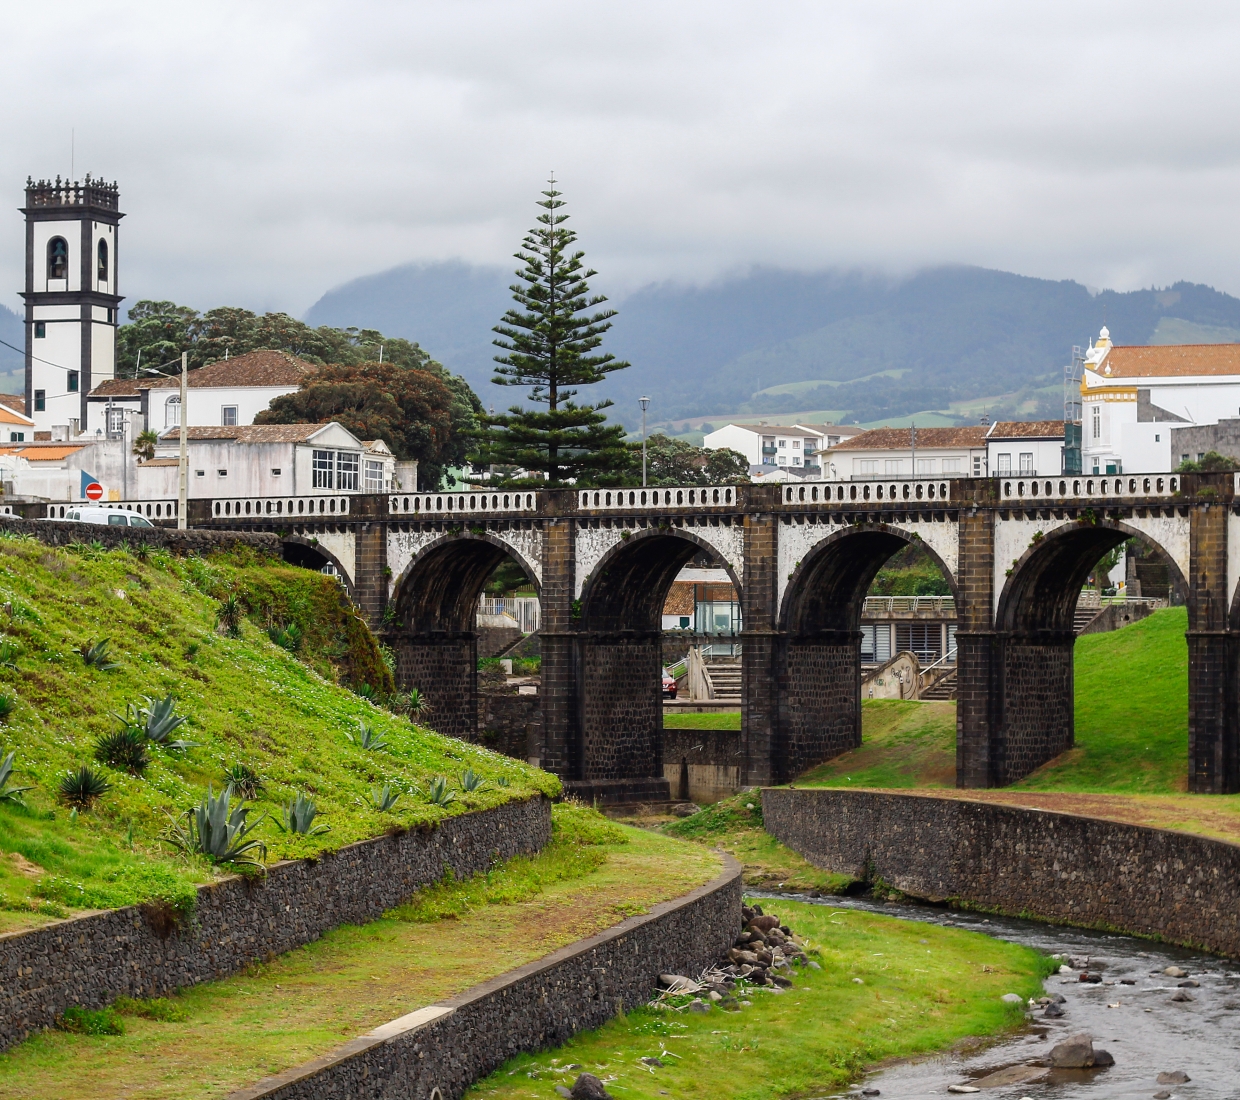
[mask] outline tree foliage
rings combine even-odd
[[[1240,462],[1233,458],[1212,450],[1198,460],[1183,460],[1176,469],[1176,473],[1208,473],[1233,472],[1240,469]]]
[[[655,433],[647,438],[647,485],[654,486],[732,485],[749,483],[748,462],[745,456],[728,449],[698,449],[683,440],[672,438],[662,433]],[[641,441],[628,444],[628,461],[624,479],[624,484],[637,485],[641,483],[642,463]]]
[[[494,384],[527,388],[530,405],[511,406],[506,414],[484,416],[476,453],[470,458],[475,466],[515,467],[528,472],[524,482],[505,477],[505,483],[551,487],[614,480],[626,464],[623,426],[607,424],[602,410],[612,405],[610,399],[587,405],[574,402],[579,387],[594,384],[629,364],[599,350],[616,310],[597,310],[608,299],[590,293],[588,281],[597,272],[583,268],[583,251],[571,251],[577,236],[563,224],[570,216],[560,212],[564,204],[552,180],[538,205],[544,210],[514,256],[523,264],[511,289],[517,307],[509,309],[494,330],[498,337],[492,342],[506,353],[495,357]]]
[[[465,382],[446,372],[405,367],[394,363],[367,362],[324,366],[308,378],[297,392],[274,398],[269,408],[255,417],[255,423],[339,423],[362,439],[382,439],[399,459],[416,459],[419,463],[419,479],[426,488],[438,488],[446,467],[464,464],[467,437],[474,431],[475,415],[481,412],[480,403]]]

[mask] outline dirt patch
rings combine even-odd
[[[28,860],[19,853],[13,851],[8,858],[17,872],[25,877],[36,879],[45,874],[44,868]]]

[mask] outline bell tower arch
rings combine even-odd
[[[27,180],[23,212],[26,216],[25,319],[25,408],[40,433],[59,427],[84,432],[88,429],[88,394],[93,387],[116,376],[116,334],[119,310],[117,238],[120,214],[117,183],[106,184],[87,175],[84,182]]]

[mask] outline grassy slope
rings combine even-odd
[[[1017,784],[1016,789],[1138,793],[1169,793],[1185,790],[1187,759],[1187,684],[1186,613],[1181,607],[1162,611],[1117,632],[1080,637],[1075,646],[1075,702],[1076,747]],[[901,787],[953,787],[955,775],[955,704],[877,701],[863,702],[863,746],[803,775],[799,783],[830,786]]]
[[[720,858],[703,848],[611,824],[590,809],[555,806],[552,844],[536,857],[515,859],[491,875],[422,890],[412,903],[363,926],[345,926],[246,975],[201,985],[169,999],[177,1021],[124,1018],[125,1035],[99,1036],[44,1032],[0,1057],[0,1097],[76,1099],[120,1095],[151,1100],[217,1096],[324,1053],[382,1023],[456,993],[696,887],[719,872]]]
[[[177,859],[157,840],[169,817],[200,801],[209,784],[220,790],[224,767],[244,761],[267,782],[254,814],[273,813],[299,790],[313,796],[331,833],[313,838],[285,835],[270,820],[261,827],[272,860],[309,854],[371,836],[542,790],[559,790],[555,778],[483,749],[422,730],[340,687],[269,640],[262,622],[300,619],[305,622],[307,660],[329,677],[373,676],[378,650],[333,581],[309,570],[153,554],[144,562],[123,551],[100,553],[50,548],[28,539],[0,538],[0,606],[0,632],[18,648],[13,668],[0,667],[0,689],[16,695],[17,707],[0,735],[0,750],[17,749],[15,782],[34,785],[25,808],[0,804],[0,904],[8,908],[2,928],[33,917],[18,913],[37,894],[53,906],[105,907],[157,896],[186,899],[190,882],[210,879],[209,865]],[[95,763],[92,745],[130,701],[171,693],[190,720],[177,734],[200,744],[183,754],[155,748],[145,778],[137,779]],[[60,776],[85,763],[107,773],[113,789],[92,810],[74,821],[55,797]],[[492,784],[444,809],[429,805],[417,792],[433,774],[454,778],[467,766],[491,780],[504,775],[512,785],[502,790]],[[260,623],[246,622],[238,639],[216,629],[217,595],[239,591]],[[119,669],[104,673],[84,666],[77,647],[108,636]],[[370,791],[384,782],[405,793],[393,813],[379,814],[369,806]],[[361,718],[383,734],[388,748],[366,753],[350,738]]]
[[[1023,1024],[1021,1007],[1001,1003],[1002,994],[1036,995],[1047,964],[1033,951],[976,934],[899,921],[879,915],[782,902],[767,904],[818,949],[823,970],[799,975],[795,988],[779,997],[756,990],[752,1007],[733,1013],[715,1010],[703,1015],[637,1010],[550,1052],[518,1057],[467,1092],[468,1100],[546,1100],[556,1083],[571,1085],[577,1071],[557,1068],[575,1063],[606,1080],[614,1095],[629,1100],[656,1100],[665,1095],[690,1100],[762,1100],[790,1096],[814,1096],[844,1085],[870,1063],[940,1050],[966,1037],[990,1034]],[[666,1067],[652,1069],[640,1064],[641,1057],[660,1057]]]

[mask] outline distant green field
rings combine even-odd
[[[1185,790],[1187,767],[1187,611],[1174,607],[1121,630],[1079,638],[1075,647],[1075,747],[1016,785],[1021,789],[1129,793],[1171,793]],[[863,702],[863,746],[805,774],[799,783],[830,786],[905,787],[953,787],[955,776],[955,704],[874,700]]]

